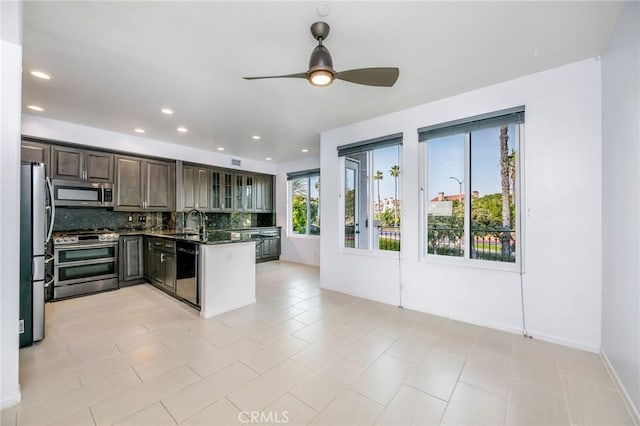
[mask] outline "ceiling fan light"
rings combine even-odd
[[[315,70],[310,73],[308,79],[311,84],[315,86],[326,86],[332,83],[334,79],[334,75],[330,71],[324,70]]]

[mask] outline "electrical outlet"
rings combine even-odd
[[[146,216],[142,215],[141,214],[138,218],[139,223],[140,222],[144,222],[142,223],[146,222]]]
[[[127,221],[129,222],[133,222],[133,217],[134,216],[130,215],[127,217]]]
[[[19,320],[19,334],[23,334],[25,330],[24,329],[24,320]]]

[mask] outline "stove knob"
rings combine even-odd
[[[65,242],[69,242],[69,238],[67,237],[66,237],[62,240]]]

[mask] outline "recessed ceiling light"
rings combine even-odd
[[[301,152],[305,153],[309,152],[309,150],[305,148],[300,150],[302,151]]]
[[[273,159],[270,157],[266,157],[267,162],[268,161],[271,161]]]
[[[42,112],[44,111],[44,108],[40,107],[41,106],[32,105],[28,105],[27,108],[35,111]]]
[[[140,128],[136,128],[133,130],[137,133],[145,133],[145,130]]]
[[[178,127],[177,130],[179,132],[185,133],[189,130],[187,128],[183,127]]]
[[[223,147],[218,147],[217,150],[219,151],[223,151],[226,149]]]
[[[173,110],[172,110],[168,108],[163,108],[162,107],[161,112],[168,115],[172,115],[174,113]]]
[[[252,139],[256,140],[260,140],[262,138],[258,135],[254,135],[253,134]]]
[[[47,80],[51,79],[51,77],[50,75],[46,73],[41,71],[34,70],[30,72],[33,76],[38,78]]]

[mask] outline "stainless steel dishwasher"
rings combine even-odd
[[[193,242],[181,241],[176,241],[176,294],[190,304],[200,309],[199,281],[198,272],[199,250],[199,245]]]

